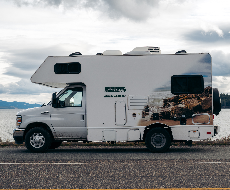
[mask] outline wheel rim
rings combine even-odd
[[[166,143],[166,137],[161,133],[154,133],[151,137],[151,145],[155,147],[156,148],[162,148]]]
[[[40,148],[44,146],[45,142],[45,137],[40,133],[33,133],[33,134],[30,138],[30,143],[32,147],[36,148]]]

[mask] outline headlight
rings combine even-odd
[[[16,115],[16,126],[20,126],[20,125],[22,122],[22,116],[20,115]]]

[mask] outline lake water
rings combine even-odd
[[[16,126],[16,116],[17,112],[22,111],[19,109],[0,109],[0,133],[0,138],[3,142],[8,141],[12,142],[14,141],[13,136],[13,130]],[[218,139],[222,139],[229,136],[230,134],[230,122],[229,124],[230,109],[222,109],[222,110],[218,116],[215,116],[214,120],[214,124],[219,126],[220,127],[220,131],[218,135],[212,138],[214,140]]]
[[[14,141],[13,136],[13,129],[15,129],[16,125],[16,116],[17,112],[21,111],[21,109],[0,109],[0,127],[0,138],[3,142],[8,141]]]

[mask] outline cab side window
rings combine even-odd
[[[83,90],[82,88],[70,88],[68,89],[60,95],[58,99],[59,99],[60,108],[61,107],[82,107]]]

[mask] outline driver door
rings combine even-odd
[[[56,138],[65,139],[83,139],[81,140],[87,139],[86,118],[86,93],[85,86],[74,86],[72,87],[67,87],[64,92],[57,97],[58,99],[58,108],[54,108],[52,107],[51,115],[50,115],[54,132]]]

